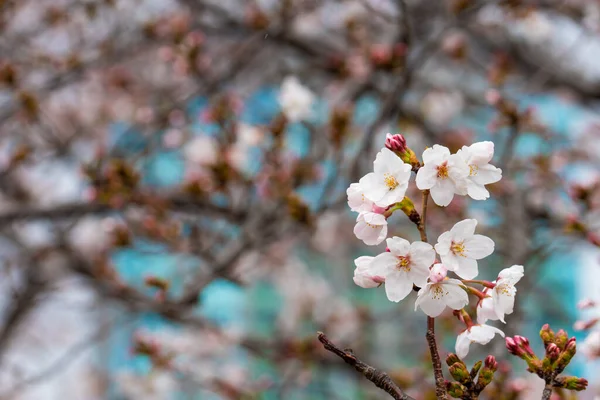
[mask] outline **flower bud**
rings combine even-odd
[[[498,367],[498,363],[493,355],[488,355],[485,360],[485,368],[492,370],[495,372],[496,371]]]
[[[514,337],[515,342],[527,355],[531,357],[535,357],[535,353],[533,351],[530,346],[529,340],[525,337],[518,335]]]
[[[581,391],[586,389],[588,385],[588,381],[586,379],[573,376],[569,376],[567,377],[559,377],[555,379],[555,385],[569,390]]]
[[[446,385],[447,390],[449,395],[455,398],[462,398],[465,394],[467,392],[467,388],[460,383],[458,382],[447,382]]]
[[[477,374],[480,370],[483,364],[483,362],[482,361],[478,361],[472,368],[470,373],[471,379],[474,379],[477,375]]]
[[[399,134],[395,134],[387,133],[385,143],[385,147],[394,152],[400,154],[405,152],[407,148],[406,140],[403,135]]]
[[[555,371],[560,374],[568,365],[576,353],[576,343],[575,338],[571,338],[567,343],[565,348],[562,353],[559,357],[555,364]]]
[[[480,392],[488,385],[493,381],[494,374],[498,367],[498,364],[494,356],[489,355],[485,360],[484,365],[479,374],[476,389]]]
[[[559,348],[556,344],[552,343],[546,348],[546,355],[548,359],[552,362],[556,361],[559,357],[561,352]]]
[[[471,377],[464,363],[458,362],[449,366],[449,371],[452,377],[458,382],[465,384],[469,384],[471,381]]]
[[[557,332],[555,337],[554,342],[561,350],[564,350],[568,340],[568,334],[562,329]]]
[[[450,366],[456,363],[463,363],[464,366],[464,363],[457,355],[453,353],[449,353],[446,359],[446,362],[448,366]]]
[[[434,283],[440,283],[446,278],[448,269],[442,264],[433,264],[435,265],[431,268],[430,273],[429,279]]]
[[[386,136],[385,147],[392,151],[407,164],[410,164],[415,171],[420,167],[420,163],[417,158],[414,152],[408,147],[406,143],[406,139],[400,134],[393,134],[388,133]]]
[[[546,348],[549,344],[554,342],[555,335],[553,331],[550,329],[549,324],[545,324],[540,331],[540,336]]]
[[[521,357],[525,354],[524,353],[517,344],[514,339],[510,337],[506,337],[505,341],[506,347],[510,353],[516,356]]]

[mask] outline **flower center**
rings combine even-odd
[[[512,285],[505,283],[498,285],[494,288],[497,292],[497,293],[511,297],[515,295],[516,291],[515,287]]]
[[[411,270],[410,263],[410,258],[405,256],[400,256],[396,258],[398,259],[398,261],[396,265],[397,269],[402,270],[406,271],[404,272],[408,272]]]
[[[448,294],[448,292],[444,290],[443,285],[439,284],[433,285],[433,286],[431,290],[432,298],[435,300],[439,300],[441,299]]]
[[[390,191],[396,189],[399,185],[399,184],[396,178],[390,174],[389,173],[385,173],[384,176],[384,182],[386,186]]]
[[[465,252],[464,254],[465,250],[464,242],[458,242],[460,243],[452,242],[451,248],[450,248],[452,252],[456,255],[464,257],[466,257]]]
[[[437,167],[437,177],[441,179],[445,179],[448,178],[448,166],[446,161],[438,166]]]
[[[477,175],[479,169],[477,165],[471,164],[470,166],[469,164],[470,172],[469,176],[473,176]]]

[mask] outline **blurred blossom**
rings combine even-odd
[[[425,95],[421,102],[421,109],[427,119],[434,124],[441,126],[447,125],[458,115],[462,112],[464,105],[464,100],[461,92],[431,91]]]
[[[202,135],[200,136],[195,136],[186,143],[183,150],[186,160],[195,166],[207,166],[215,164],[218,159],[218,145],[216,140],[209,136]]]
[[[36,164],[24,166],[18,170],[20,181],[30,194],[34,202],[44,206],[48,206],[78,201],[81,197],[84,187],[83,177],[76,166],[58,162],[41,162]]]
[[[127,400],[136,400],[140,399],[155,400],[165,400],[174,398],[174,391],[177,387],[177,383],[168,371],[159,370],[146,375],[139,375],[132,372],[123,372],[117,375],[117,382],[122,393]]]
[[[279,101],[282,111],[289,120],[294,122],[309,118],[312,113],[312,106],[316,96],[307,88],[301,84],[297,77],[293,76],[289,76],[282,82],[281,89],[279,96]]]
[[[99,253],[108,249],[110,242],[109,233],[106,228],[106,220],[92,217],[87,217],[79,220],[75,226],[69,231],[69,242],[78,250],[83,254],[88,255],[93,255]]]

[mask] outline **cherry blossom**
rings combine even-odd
[[[353,231],[356,237],[368,245],[379,245],[387,236],[388,229],[386,217],[381,214],[373,212],[363,212],[358,215],[355,226]]]
[[[450,271],[454,271],[457,275],[464,279],[474,279],[478,274],[478,267],[477,260],[484,258],[493,253],[494,249],[494,241],[483,235],[473,234],[477,225],[477,220],[473,219],[466,219],[455,224],[451,230],[439,236],[435,249],[440,256],[442,262]]]
[[[455,154],[451,155],[449,149],[443,146],[435,144],[432,148],[426,149],[423,153],[423,160],[424,164],[419,170],[417,174],[416,181],[417,187],[421,190],[425,190],[429,189],[433,200],[438,206],[447,206],[452,201],[454,194],[467,195],[467,178],[469,175],[469,168],[462,158]]]
[[[496,286],[492,289],[487,289],[483,292],[489,296],[483,299],[478,305],[477,310],[478,322],[484,323],[488,320],[499,320],[505,323],[504,316],[513,313],[515,297],[517,290],[515,285],[524,275],[524,267],[520,265],[514,265],[509,268],[503,269],[499,274],[497,280],[493,282]]]
[[[353,279],[356,285],[365,288],[372,288],[377,287],[384,282],[385,278],[377,275],[373,275],[371,265],[375,257],[367,256],[361,256],[354,261],[356,267],[354,273]]]
[[[307,88],[301,84],[297,78],[293,76],[286,77],[281,86],[281,90],[278,98],[283,114],[291,121],[295,122],[306,119],[311,116],[312,110],[312,105],[315,99],[315,95]]]
[[[524,275],[524,267],[521,265],[514,265],[509,268],[503,269],[499,274],[496,282],[496,286],[492,289],[491,293],[493,301],[494,309],[499,319],[504,322],[504,316],[513,312],[515,297],[517,290],[515,285]]]
[[[471,343],[476,343],[484,345],[487,344],[498,334],[504,337],[504,332],[497,328],[483,324],[478,325],[474,325],[468,328],[460,334],[458,336],[456,341],[455,350],[458,357],[463,358],[467,356]]]
[[[431,281],[419,290],[417,299],[415,305],[415,310],[420,307],[429,317],[438,317],[444,310],[447,307],[457,310],[461,309],[469,303],[467,292],[461,286],[462,284],[459,280],[446,278],[442,281],[437,283]],[[433,268],[438,268],[439,264],[435,264]]]
[[[352,211],[359,212],[369,212],[373,210],[374,203],[365,196],[364,192],[360,183],[352,183],[346,192],[348,200],[348,204]]]
[[[413,284],[421,287],[425,286],[429,275],[429,268],[435,260],[435,252],[430,244],[424,242],[418,241],[412,243],[402,238],[394,236],[386,241],[389,251],[376,256],[370,265],[370,272],[372,276],[383,277],[385,280],[385,288],[387,297],[391,301],[398,302],[405,298],[413,290]]]
[[[377,155],[374,164],[374,172],[368,174],[361,178],[359,182],[367,199],[373,201],[377,206],[386,207],[404,199],[411,173],[411,165],[405,163],[389,149],[383,148]]]
[[[464,146],[457,153],[469,167],[469,175],[467,181],[467,193],[473,200],[486,200],[490,195],[485,185],[497,182],[501,179],[503,173],[501,169],[489,164],[494,154],[494,143],[489,141],[475,143],[469,146]]]

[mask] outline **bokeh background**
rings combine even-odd
[[[536,336],[543,323],[568,330],[583,344],[569,371],[588,378],[591,387],[580,399],[600,394],[600,338],[593,323],[600,309],[576,307],[584,299],[600,300],[598,187],[600,143],[600,2],[592,0],[451,0],[3,0],[0,11],[0,399],[68,399],[379,399],[386,395],[322,349],[315,338],[319,330],[391,374],[414,398],[434,398],[423,314],[414,312],[412,301],[389,303],[382,289],[362,289],[352,283],[355,257],[380,253],[383,247],[367,247],[351,233],[356,219],[347,207],[345,189],[371,169],[375,153],[383,146],[386,132],[402,133],[419,158],[426,147],[439,143],[453,150],[483,139],[495,142],[494,164],[503,169],[503,181],[490,186],[491,199],[483,203],[458,197],[448,208],[431,208],[428,231],[432,240],[463,218],[477,218],[480,231],[496,241],[496,253],[480,264],[481,277],[492,280],[500,270],[516,263],[525,265],[515,311],[501,328],[508,334],[528,335],[536,351],[542,347]],[[502,379],[486,393],[489,399],[539,399],[542,382],[509,358],[501,339],[484,346],[473,346],[469,363],[493,353],[501,362]],[[443,356],[452,350],[459,329],[449,314],[437,324]],[[418,233],[409,221],[396,215],[389,220],[390,234],[417,241]],[[408,193],[416,199],[414,184]]]

